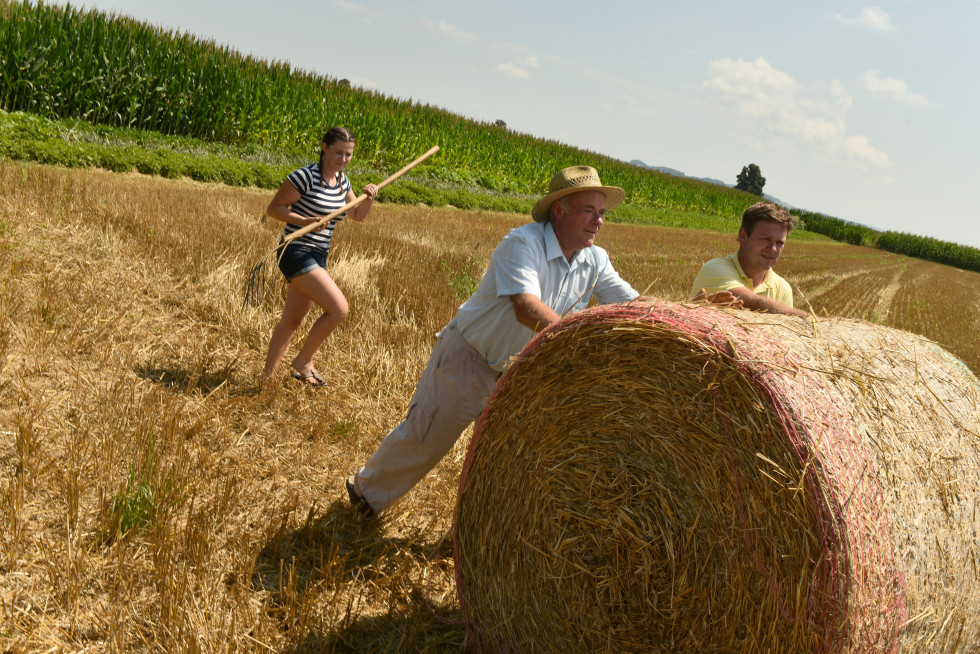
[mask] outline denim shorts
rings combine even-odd
[[[279,269],[288,281],[297,276],[308,273],[318,268],[326,268],[328,252],[320,248],[311,249],[295,244],[288,244],[285,248],[285,252],[283,255],[281,246],[276,252]]]

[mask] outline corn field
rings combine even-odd
[[[602,171],[604,181],[625,188],[629,202],[726,216],[737,215],[758,198],[735,190],[638,168],[602,155],[466,119],[438,108],[393,98],[277,62],[260,61],[187,34],[152,27],[129,18],[67,7],[0,0],[0,110],[32,112],[46,117],[75,118],[98,124],[122,126],[233,144],[253,143],[268,149],[312,153],[327,125],[347,125],[359,136],[358,158],[390,172],[435,144],[442,146],[439,162],[442,178],[505,192],[536,193],[544,189],[551,172],[569,165],[588,164]]]

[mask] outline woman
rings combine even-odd
[[[313,355],[328,336],[346,317],[349,308],[346,298],[325,269],[332,235],[337,223],[347,215],[360,222],[369,214],[378,188],[371,183],[362,190],[369,197],[347,213],[334,218],[326,226],[310,232],[286,245],[278,266],[289,282],[282,318],[272,334],[264,372],[267,379],[273,375],[288,348],[290,339],[315,303],[324,311],[313,325],[301,350],[291,362],[294,378],[314,386],[323,386],[326,382],[313,366]],[[289,174],[269,205],[266,215],[286,223],[283,238],[356,199],[344,171],[352,157],[356,141],[352,132],[346,128],[336,127],[329,130],[322,139],[319,160]]]

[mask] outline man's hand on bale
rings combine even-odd
[[[743,302],[729,291],[720,291],[709,295],[703,287],[696,297],[691,302],[704,302],[726,306],[733,308],[743,308]]]

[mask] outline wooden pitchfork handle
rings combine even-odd
[[[288,236],[284,238],[282,245],[277,247],[281,247],[302,236],[318,228],[323,226],[333,219],[358,205],[370,196],[366,194],[362,194],[354,200],[340,208],[322,217],[316,222],[305,226],[293,232]],[[408,164],[404,167],[381,182],[376,185],[378,190],[393,182],[417,165],[435,153],[440,149],[438,145],[433,147],[416,159]]]
[[[263,256],[249,273],[248,284],[242,309],[258,302],[257,295],[265,285],[265,263],[278,252],[281,258],[285,251],[285,245],[321,226],[364,201],[369,196],[362,194],[353,201],[321,218],[317,222],[307,225],[284,238],[282,243]],[[438,151],[440,146],[434,146],[425,153],[377,185],[378,190],[394,181],[414,167]]]

